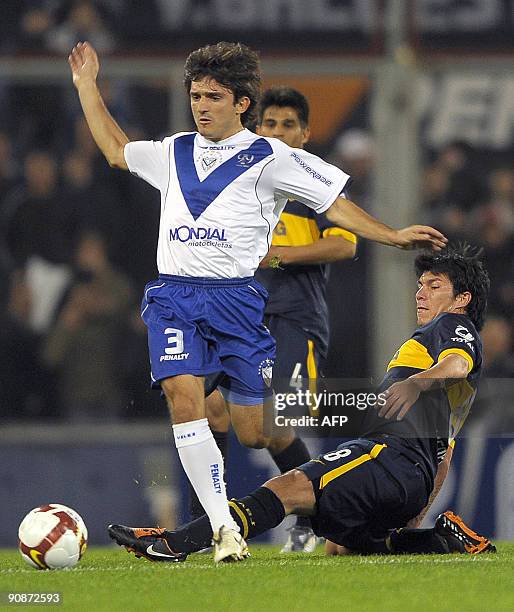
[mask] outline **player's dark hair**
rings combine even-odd
[[[263,117],[264,113],[269,106],[276,106],[281,108],[286,107],[291,107],[296,111],[302,128],[308,127],[309,119],[309,105],[305,96],[297,90],[289,87],[282,86],[268,89],[262,94],[258,109],[258,124],[262,126]]]
[[[250,104],[246,112],[241,115],[241,121],[244,126],[250,125],[255,121],[256,107],[260,98],[261,82],[260,61],[257,53],[244,44],[231,42],[220,42],[214,45],[208,45],[191,52],[186,61],[184,69],[184,82],[187,92],[190,93],[192,81],[196,81],[206,77],[212,77],[216,82],[230,90],[234,95],[234,103],[238,102],[243,97],[250,98]]]
[[[466,312],[478,331],[482,330],[487,307],[487,301],[490,285],[489,275],[481,259],[482,249],[475,249],[466,243],[454,246],[449,246],[441,252],[420,254],[415,261],[415,268],[418,278],[425,272],[445,274],[452,284],[454,296],[468,291],[471,295],[471,300],[466,308]]]

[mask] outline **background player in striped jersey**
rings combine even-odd
[[[247,547],[229,510],[223,478],[223,461],[205,417],[204,376],[221,370],[227,375],[222,391],[229,406],[236,433],[254,440],[263,440],[263,404],[271,395],[271,377],[276,345],[262,322],[266,292],[252,276],[268,251],[271,234],[288,199],[296,197],[319,213],[327,212],[329,221],[363,237],[400,248],[430,245],[437,249],[445,246],[447,240],[440,232],[424,225],[396,230],[380,223],[342,195],[350,176],[317,157],[299,149],[292,149],[279,140],[259,137],[243,127],[251,123],[260,92],[261,77],[258,55],[240,43],[220,43],[192,51],[185,64],[185,83],[197,132],[175,134],[160,141],[131,141],[108,112],[96,83],[99,67],[98,55],[89,43],[78,43],[68,57],[73,79],[87,123],[96,142],[111,166],[130,171],[152,185],[161,192],[161,212],[157,258],[159,278],[145,287],[142,315],[148,330],[152,382],[163,390],[168,402],[178,454],[185,471],[209,517],[214,536],[214,561],[241,560],[247,556]]]
[[[319,215],[298,200],[289,200],[273,233],[272,246],[260,264],[255,277],[268,291],[269,296],[265,311],[265,323],[277,344],[273,374],[275,391],[292,392],[315,385],[328,351],[329,333],[329,315],[326,297],[329,263],[355,257],[357,236],[330,223],[324,214]],[[294,148],[303,149],[310,137],[308,100],[299,91],[286,87],[274,87],[263,92],[258,108],[257,133],[263,136],[277,138]],[[305,445],[292,429],[281,428],[280,435],[269,440],[268,449],[279,469],[283,473],[308,461],[310,457]],[[215,438],[225,457],[230,417],[220,392],[214,392],[206,401],[208,418]],[[307,517],[298,517],[281,552],[313,552],[317,540]],[[192,518],[196,518],[204,513],[193,491],[191,509]]]

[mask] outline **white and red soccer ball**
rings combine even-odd
[[[79,514],[69,507],[59,504],[49,504],[35,508],[28,513],[20,524],[18,532],[20,553],[26,562],[37,569],[60,569],[74,566],[80,559],[84,553],[87,546],[88,533],[85,523]]]

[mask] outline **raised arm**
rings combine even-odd
[[[419,225],[410,226],[400,230],[396,230],[382,223],[367,213],[351,201],[339,196],[325,213],[328,220],[335,224],[364,238],[387,245],[402,249],[425,248],[430,247],[436,250],[440,250],[446,246],[447,240],[444,235],[432,227]]]
[[[76,87],[84,114],[94,140],[106,158],[110,166],[126,170],[128,169],[124,156],[124,147],[130,140],[110,114],[100,94],[96,81],[99,70],[99,62],[97,54],[93,47],[87,42],[79,42],[71,51],[68,60],[72,73],[74,86]]]

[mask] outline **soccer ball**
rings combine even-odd
[[[26,562],[37,569],[60,569],[74,566],[80,560],[87,546],[88,533],[85,523],[79,514],[69,507],[59,504],[50,504],[34,508],[28,513],[20,524],[18,532],[20,553]]]

